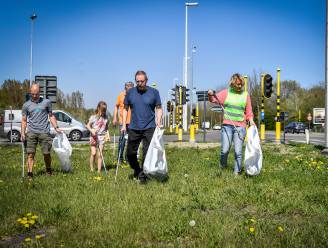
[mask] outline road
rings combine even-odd
[[[205,137],[207,142],[213,143],[220,142],[220,131],[218,130],[208,130]],[[324,146],[324,133],[312,133],[311,131],[310,136],[310,142],[311,144],[320,145]],[[286,133],[286,141],[305,143],[305,134],[292,134],[288,133],[287,135]],[[177,135],[164,135],[164,140],[166,143],[169,142],[176,142],[178,138]],[[275,139],[275,133],[272,131],[267,131],[266,134],[266,141],[274,141]],[[202,132],[199,132],[196,136],[196,142],[203,142],[204,136]],[[10,143],[7,139],[3,138],[0,138],[0,145],[10,145]],[[76,142],[72,142],[70,143],[77,144],[81,144],[88,143],[89,139],[85,138],[81,141]],[[183,141],[188,142],[189,140],[189,135],[183,135]],[[114,137],[110,138],[113,142]],[[281,135],[282,139],[283,139],[283,134]],[[118,140],[116,136],[116,143],[117,141]]]

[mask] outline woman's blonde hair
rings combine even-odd
[[[108,116],[106,114],[107,110],[107,106],[106,102],[102,101],[100,101],[97,106],[95,113],[97,115],[101,116],[105,118]]]
[[[229,84],[230,87],[234,88],[235,85],[237,80],[240,80],[241,81],[243,86],[244,86],[244,82],[245,84],[244,80],[243,76],[242,76],[238,73],[236,73],[232,75],[230,79]]]

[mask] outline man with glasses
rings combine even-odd
[[[50,135],[50,126],[49,119],[56,132],[62,132],[62,130],[58,128],[57,121],[55,117],[52,113],[52,105],[50,100],[41,98],[40,95],[40,88],[39,84],[32,84],[30,91],[31,99],[24,103],[22,110],[21,138],[22,142],[26,142],[26,149],[28,156],[27,160],[28,170],[28,178],[31,180],[33,177],[32,168],[33,170],[34,159],[37,145],[39,142],[44,157],[44,161],[46,166],[46,172],[48,175],[52,175],[51,164],[51,155],[52,139]]]
[[[120,130],[122,127],[123,121],[123,117],[124,101],[126,94],[129,89],[133,88],[134,85],[133,82],[126,82],[125,85],[124,91],[121,92],[118,97],[114,108],[113,123],[114,127],[117,123],[117,115],[119,111],[119,120]],[[119,159],[122,164],[123,161],[123,157],[126,140],[125,137],[126,132],[122,132],[119,139],[118,159]],[[126,124],[126,129],[128,130],[130,122],[131,116],[131,112],[129,108],[127,115]]]
[[[135,79],[137,86],[129,90],[126,95],[124,102],[123,120],[121,132],[126,132],[126,124],[128,109],[131,108],[131,120],[128,132],[128,139],[127,152],[128,162],[134,171],[133,178],[139,179],[141,183],[146,183],[147,178],[143,172],[142,167],[140,167],[137,157],[137,151],[140,143],[142,142],[143,151],[142,154],[142,166],[145,159],[149,145],[156,127],[160,127],[162,119],[162,109],[160,96],[158,90],[147,86],[147,80],[148,82],[147,74],[143,71],[137,71],[135,75]]]

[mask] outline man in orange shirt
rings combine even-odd
[[[117,124],[117,120],[118,110],[119,112],[119,122],[120,128],[121,130],[123,119],[124,99],[125,99],[126,93],[130,88],[134,87],[134,86],[133,82],[127,82],[126,84],[125,82],[125,87],[124,91],[121,92],[118,97],[114,109],[113,125],[115,126]],[[119,143],[119,147],[118,151],[119,153],[118,155],[121,163],[123,160],[123,155],[126,141],[125,137],[126,133],[125,132],[120,134]],[[128,111],[126,123],[127,123],[127,130],[130,123],[131,117],[131,110],[129,109]]]

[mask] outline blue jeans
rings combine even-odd
[[[227,161],[230,148],[232,144],[233,141],[234,145],[234,149],[235,153],[234,152],[235,157],[234,168],[234,173],[240,173],[242,169],[242,155],[243,155],[242,151],[244,139],[246,135],[246,129],[243,127],[236,126],[236,128],[232,125],[223,125],[221,131],[221,148],[220,165],[222,168],[227,167]]]
[[[126,127],[127,131],[123,133],[120,133],[120,135],[118,145],[118,157],[121,163],[123,160],[123,156],[126,143],[125,135],[127,134],[128,128],[129,125],[127,123]],[[122,126],[123,125],[119,125],[120,129],[121,131]],[[127,156],[125,156],[125,159],[127,163]]]

